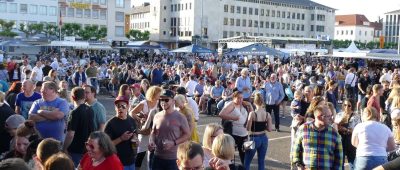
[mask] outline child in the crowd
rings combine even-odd
[[[291,110],[291,116],[293,117],[293,121],[292,122],[291,127],[295,129],[302,124],[304,120],[304,116],[300,115],[301,109],[301,100],[303,96],[303,95],[301,91],[296,91],[294,94],[294,100],[292,101],[290,106]]]

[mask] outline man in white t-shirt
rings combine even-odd
[[[30,79],[37,82],[38,81],[42,81],[43,77],[42,65],[41,61],[37,61],[36,64],[37,65],[33,68],[32,73],[30,78],[32,78]]]
[[[187,93],[188,96],[192,97],[194,94],[195,88],[198,83],[193,79],[195,79],[195,75],[190,75],[189,80],[186,84],[185,87],[186,88],[188,92]]]
[[[23,60],[23,64],[20,68],[21,74],[21,80],[23,80],[27,79],[27,75],[25,73],[26,70],[32,70],[32,68],[28,61],[29,60],[24,59],[26,60]]]
[[[55,58],[54,59],[50,66],[54,69],[52,70],[58,70],[59,66],[58,60],[59,59]]]

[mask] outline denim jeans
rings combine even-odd
[[[125,166],[124,165],[123,170],[135,170],[135,163],[130,164],[132,165]]]
[[[73,162],[74,162],[74,166],[77,167],[79,165],[81,158],[82,160],[83,154],[75,153],[69,153],[69,155],[70,155]]]
[[[176,159],[170,160],[162,159],[155,155],[154,155],[153,159],[152,170],[178,170],[178,165],[177,167]]]
[[[354,167],[355,170],[370,170],[387,162],[388,162],[387,157],[385,156],[357,156],[355,160]]]
[[[251,162],[254,157],[256,152],[257,152],[258,160],[258,170],[264,170],[265,168],[265,159],[267,151],[268,145],[268,138],[266,134],[261,134],[263,135],[251,135],[249,139],[255,142],[255,149],[250,150],[246,150],[245,155],[244,163],[246,170],[250,170],[250,166]]]
[[[98,82],[97,78],[89,78],[91,86],[92,86],[97,89],[98,89]]]

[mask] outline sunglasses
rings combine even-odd
[[[124,105],[120,104],[122,105],[116,105],[118,109],[119,108],[126,109],[127,107],[128,106]]]
[[[345,104],[342,106],[347,107],[353,107],[349,104]]]
[[[169,99],[159,99],[160,102],[169,102],[171,100]]]
[[[85,142],[86,149],[87,148],[91,149],[89,150],[94,150],[94,145],[89,143],[90,142]]]

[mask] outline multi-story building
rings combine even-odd
[[[130,0],[59,0],[59,5],[61,12],[63,23],[77,23],[82,25],[82,27],[89,25],[97,25],[100,27],[107,27],[107,35],[106,39],[109,41],[114,41],[119,42],[128,40],[125,36],[125,13],[129,12],[130,6]]]
[[[130,23],[129,27],[132,29],[143,31],[150,31],[150,23],[151,19],[150,8],[150,4],[146,3],[141,6],[139,6],[132,8],[131,12],[129,12]]]
[[[398,10],[393,11],[386,13],[385,14],[384,22],[383,25],[383,34],[385,42],[397,43],[399,42],[399,38],[400,20],[400,9]]]
[[[335,21],[335,34],[334,39],[337,40],[342,40],[359,41],[363,43],[367,43],[373,41],[375,33],[374,32],[375,29],[372,24],[364,15],[357,14],[353,14],[351,15],[337,15]]]
[[[35,23],[44,23],[57,24],[58,9],[57,11],[58,5],[58,0],[37,0],[33,1],[29,0],[7,0],[5,1],[0,1],[0,19],[7,21],[14,21],[15,23],[14,28],[18,28],[21,23],[25,25]]]
[[[216,48],[219,39],[238,36],[245,34],[255,36],[280,37],[304,37],[308,38],[333,37],[334,32],[335,14],[335,9],[319,4],[309,0],[164,0],[160,1],[150,1],[150,9],[148,22],[150,21],[148,30],[151,32],[150,40],[162,43],[171,48],[174,48],[196,42],[201,43],[211,48]],[[145,12],[139,14],[148,14]]]

